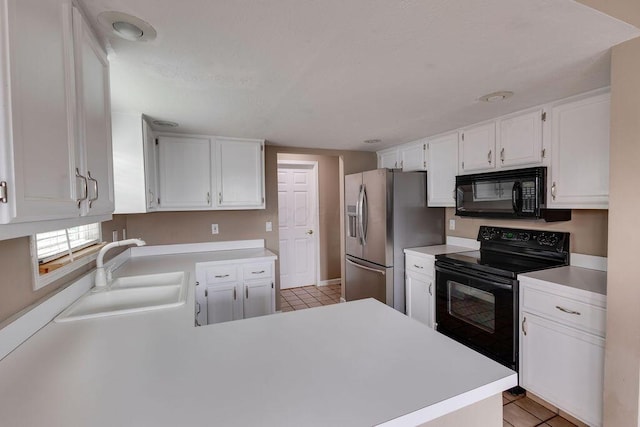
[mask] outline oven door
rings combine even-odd
[[[518,347],[517,334],[517,281],[474,271],[463,267],[449,267],[436,261],[436,322],[438,331],[478,351],[512,369],[517,370],[517,351]]]

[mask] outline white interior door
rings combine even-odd
[[[312,165],[279,165],[278,172],[278,198],[279,220],[280,257],[281,289],[303,286],[316,284],[317,258],[317,247],[316,243],[317,235],[316,217],[317,207],[317,192],[316,175]]]

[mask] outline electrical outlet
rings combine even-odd
[[[449,230],[455,230],[455,219],[450,219],[449,222]]]
[[[211,233],[214,234],[219,234],[219,229],[218,224],[212,224],[211,227]]]
[[[272,227],[272,223],[271,221],[267,221],[266,224],[266,232],[271,232],[273,228]]]
[[[117,230],[113,230],[112,233],[112,242],[117,242],[118,240],[118,232]]]

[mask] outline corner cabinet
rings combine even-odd
[[[377,152],[378,160],[378,168],[399,169],[405,172],[416,171],[427,171],[427,158],[426,151],[427,149],[426,140],[422,139],[399,146]]]
[[[198,324],[202,325],[218,323],[246,318],[261,316],[275,313],[275,272],[274,257],[269,258],[237,260],[226,262],[201,263],[196,265],[196,276],[198,284],[196,291],[196,317]]]
[[[171,135],[159,135],[158,140],[158,210],[210,210],[265,209],[264,159],[264,141],[233,138],[211,137],[198,137]]]
[[[82,223],[81,216],[108,216],[113,210],[113,187],[112,178],[108,64],[104,52],[78,10],[69,1],[3,0],[0,5],[0,55],[3,66],[0,70],[0,172],[0,224],[29,223],[28,228],[2,228],[1,238],[12,237],[60,227],[59,220],[75,220],[66,226]],[[29,28],[30,37],[24,37],[24,28]]]
[[[589,425],[602,426],[602,420],[606,302],[606,296],[553,283],[522,277],[520,283],[520,386]]]
[[[551,166],[548,181],[548,206],[552,208],[608,209],[609,179],[610,105],[610,93],[605,93],[557,105],[552,108],[551,137]]]

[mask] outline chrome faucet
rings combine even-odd
[[[107,285],[107,279],[104,267],[104,256],[106,252],[113,248],[123,246],[133,245],[142,246],[146,245],[146,242],[140,239],[133,238],[110,243],[106,245],[99,251],[96,262],[96,266],[95,287],[98,289],[104,289]]]

